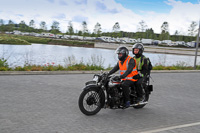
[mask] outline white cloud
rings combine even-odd
[[[171,26],[170,25],[170,30],[174,32],[171,33],[174,33],[176,29],[185,33],[186,35],[187,33],[188,28],[192,21],[194,21],[198,22],[200,18],[200,3],[198,4],[193,4],[189,2],[185,3],[178,1],[173,0],[169,0],[169,3],[173,8],[170,12],[168,16],[168,20]]]
[[[187,34],[188,28],[192,21],[196,21],[197,22],[200,18],[200,4],[193,4],[189,2],[185,3],[180,1],[172,0],[165,1],[167,2],[165,3],[172,7],[171,11],[168,13],[161,13],[149,11],[141,14],[135,14],[132,10],[124,8],[121,4],[117,3],[113,0],[75,0],[71,1],[67,0],[17,0],[6,0],[0,6],[1,11],[0,13],[1,19],[8,20],[10,19],[17,23],[23,20],[28,24],[32,19],[36,21],[38,28],[41,21],[45,21],[49,27],[51,26],[53,21],[59,21],[62,32],[66,32],[68,24],[68,21],[72,21],[74,28],[81,31],[81,21],[86,21],[91,32],[98,21],[101,25],[104,31],[111,31],[113,26],[115,22],[119,22],[122,31],[136,32],[138,24],[141,20],[144,20],[148,26],[148,28],[153,28],[154,32],[160,33],[160,28],[163,22],[166,21],[169,23],[170,34],[174,34],[175,30],[181,31],[182,33]]]
[[[170,0],[168,0],[166,3],[172,7],[171,11],[168,13],[162,13],[154,12],[150,11],[145,13],[145,12],[142,14],[146,14],[141,16],[148,26],[148,28],[153,28],[154,32],[159,33],[161,32],[161,28],[160,28],[164,21],[167,21],[169,24],[169,31],[171,35],[174,34],[177,29],[182,34],[187,35],[188,28],[192,21],[194,21],[198,22],[198,21],[200,18],[200,4],[184,3],[180,1]]]

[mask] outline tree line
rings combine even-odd
[[[67,31],[63,34],[72,35],[86,36],[95,37],[106,36],[113,37],[117,38],[117,37],[121,38],[122,37],[134,38],[136,39],[141,38],[158,40],[162,40],[183,41],[187,42],[194,41],[195,41],[197,34],[198,29],[197,25],[198,24],[194,21],[193,20],[188,28],[188,35],[181,35],[181,34],[177,29],[173,35],[170,35],[169,30],[169,23],[167,22],[163,22],[163,23],[160,28],[161,28],[161,34],[155,33],[154,34],[154,30],[146,25],[145,21],[143,21],[143,20],[138,23],[138,27],[137,32],[131,32],[121,31],[119,22],[117,22],[113,25],[112,30],[111,32],[102,32],[101,24],[97,22],[92,32],[89,32],[88,28],[86,27],[88,26],[86,21],[81,22],[82,28],[82,29],[78,31],[73,28],[73,25],[71,21],[68,22],[68,26]],[[45,21],[41,21],[39,27],[40,28],[36,28],[34,19],[33,21],[32,19],[27,25],[24,20],[17,24],[15,23],[11,20],[9,20],[7,24],[5,24],[3,19],[0,19],[0,32],[7,32],[5,31],[11,32],[14,30],[18,30],[24,32],[34,32],[38,33],[45,32],[49,32],[55,34],[62,34],[59,27],[60,23],[57,21],[53,21],[51,26],[49,30],[47,29],[47,25]]]

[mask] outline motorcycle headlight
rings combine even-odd
[[[95,75],[93,78],[93,82],[94,81],[98,82],[99,80],[99,76]]]

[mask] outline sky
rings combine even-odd
[[[118,22],[120,26],[120,30],[130,32],[138,32],[139,23],[143,20],[147,26],[147,28],[152,28],[156,34],[161,32],[161,25],[166,21],[169,25],[169,31],[171,35],[175,33],[176,30],[178,30],[179,34],[186,35],[188,34],[188,29],[192,21],[199,22],[200,18],[200,0],[0,0],[0,19],[3,19],[6,24],[10,19],[15,23],[19,23],[24,20],[28,26],[30,20],[34,20],[36,28],[39,28],[40,21],[45,21],[49,29],[53,22],[53,21],[57,21],[61,24],[59,26],[61,32],[66,33],[69,21],[71,21],[75,30],[75,31],[82,30],[81,25],[83,21],[86,21],[90,32],[93,32],[94,27],[97,22],[101,24],[102,32],[111,32],[114,24]]]

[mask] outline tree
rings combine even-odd
[[[137,32],[136,31],[135,36],[136,39],[141,38],[146,38],[146,33],[144,32]]]
[[[3,19],[0,19],[0,31],[4,31],[4,26],[5,28],[4,23]]]
[[[164,32],[165,33],[169,32],[169,26],[168,22],[164,22],[161,27],[161,33]]]
[[[82,31],[78,31],[78,36],[81,36],[82,35]]]
[[[24,25],[25,25],[25,21],[22,20],[19,24]]]
[[[101,32],[101,26],[97,21],[97,23],[94,28],[94,34],[98,35],[97,36],[97,37],[101,34],[102,30]]]
[[[145,34],[146,32],[146,37],[144,38],[151,39],[155,39],[156,38],[154,32],[152,28],[148,29],[147,28]]]
[[[45,21],[41,21],[40,26],[41,29],[46,30],[47,30],[46,22]]]
[[[147,27],[146,23],[142,20],[142,21],[139,22],[139,25],[138,30],[140,32],[145,32]]]
[[[169,40],[170,38],[169,30],[169,26],[168,22],[164,22],[161,27],[160,41],[161,40]]]
[[[177,29],[174,34],[175,35],[179,35],[179,33]]]
[[[68,29],[67,33],[70,35],[73,35],[74,33],[74,31],[73,26],[71,21],[69,21],[68,25]]]
[[[32,19],[29,23],[29,27],[35,28],[35,21],[33,20]]]
[[[53,21],[51,28],[53,30],[59,30],[59,22],[55,21]]]
[[[82,24],[82,30],[83,38],[88,34],[88,30],[86,21],[83,21]]]
[[[53,21],[51,28],[51,30],[50,31],[54,34],[60,33],[59,28],[60,28],[59,25],[60,23],[56,21]]]
[[[13,25],[15,23],[11,20],[9,20],[8,23],[9,25]]]
[[[15,25],[13,21],[11,20],[8,21],[8,24],[4,24],[4,20],[2,19],[0,19],[0,31],[4,31],[2,32],[9,31],[11,32],[15,29]]]
[[[159,37],[161,41],[162,40],[170,40],[170,36],[169,32],[166,32],[162,31]]]
[[[179,33],[177,29],[174,34],[174,39],[172,40],[177,41],[179,40]]]
[[[27,29],[27,24],[26,26],[25,21],[22,20],[19,24],[19,30],[22,31],[26,31]]]
[[[0,26],[3,25],[4,25],[4,20],[2,19],[0,19]]]
[[[120,26],[118,22],[116,22],[113,27],[113,32],[119,32],[120,30]]]
[[[195,34],[197,30],[196,29],[197,23],[195,21],[191,21],[193,22],[191,23],[189,28],[188,31],[189,31],[188,35],[191,36],[195,36]]]

